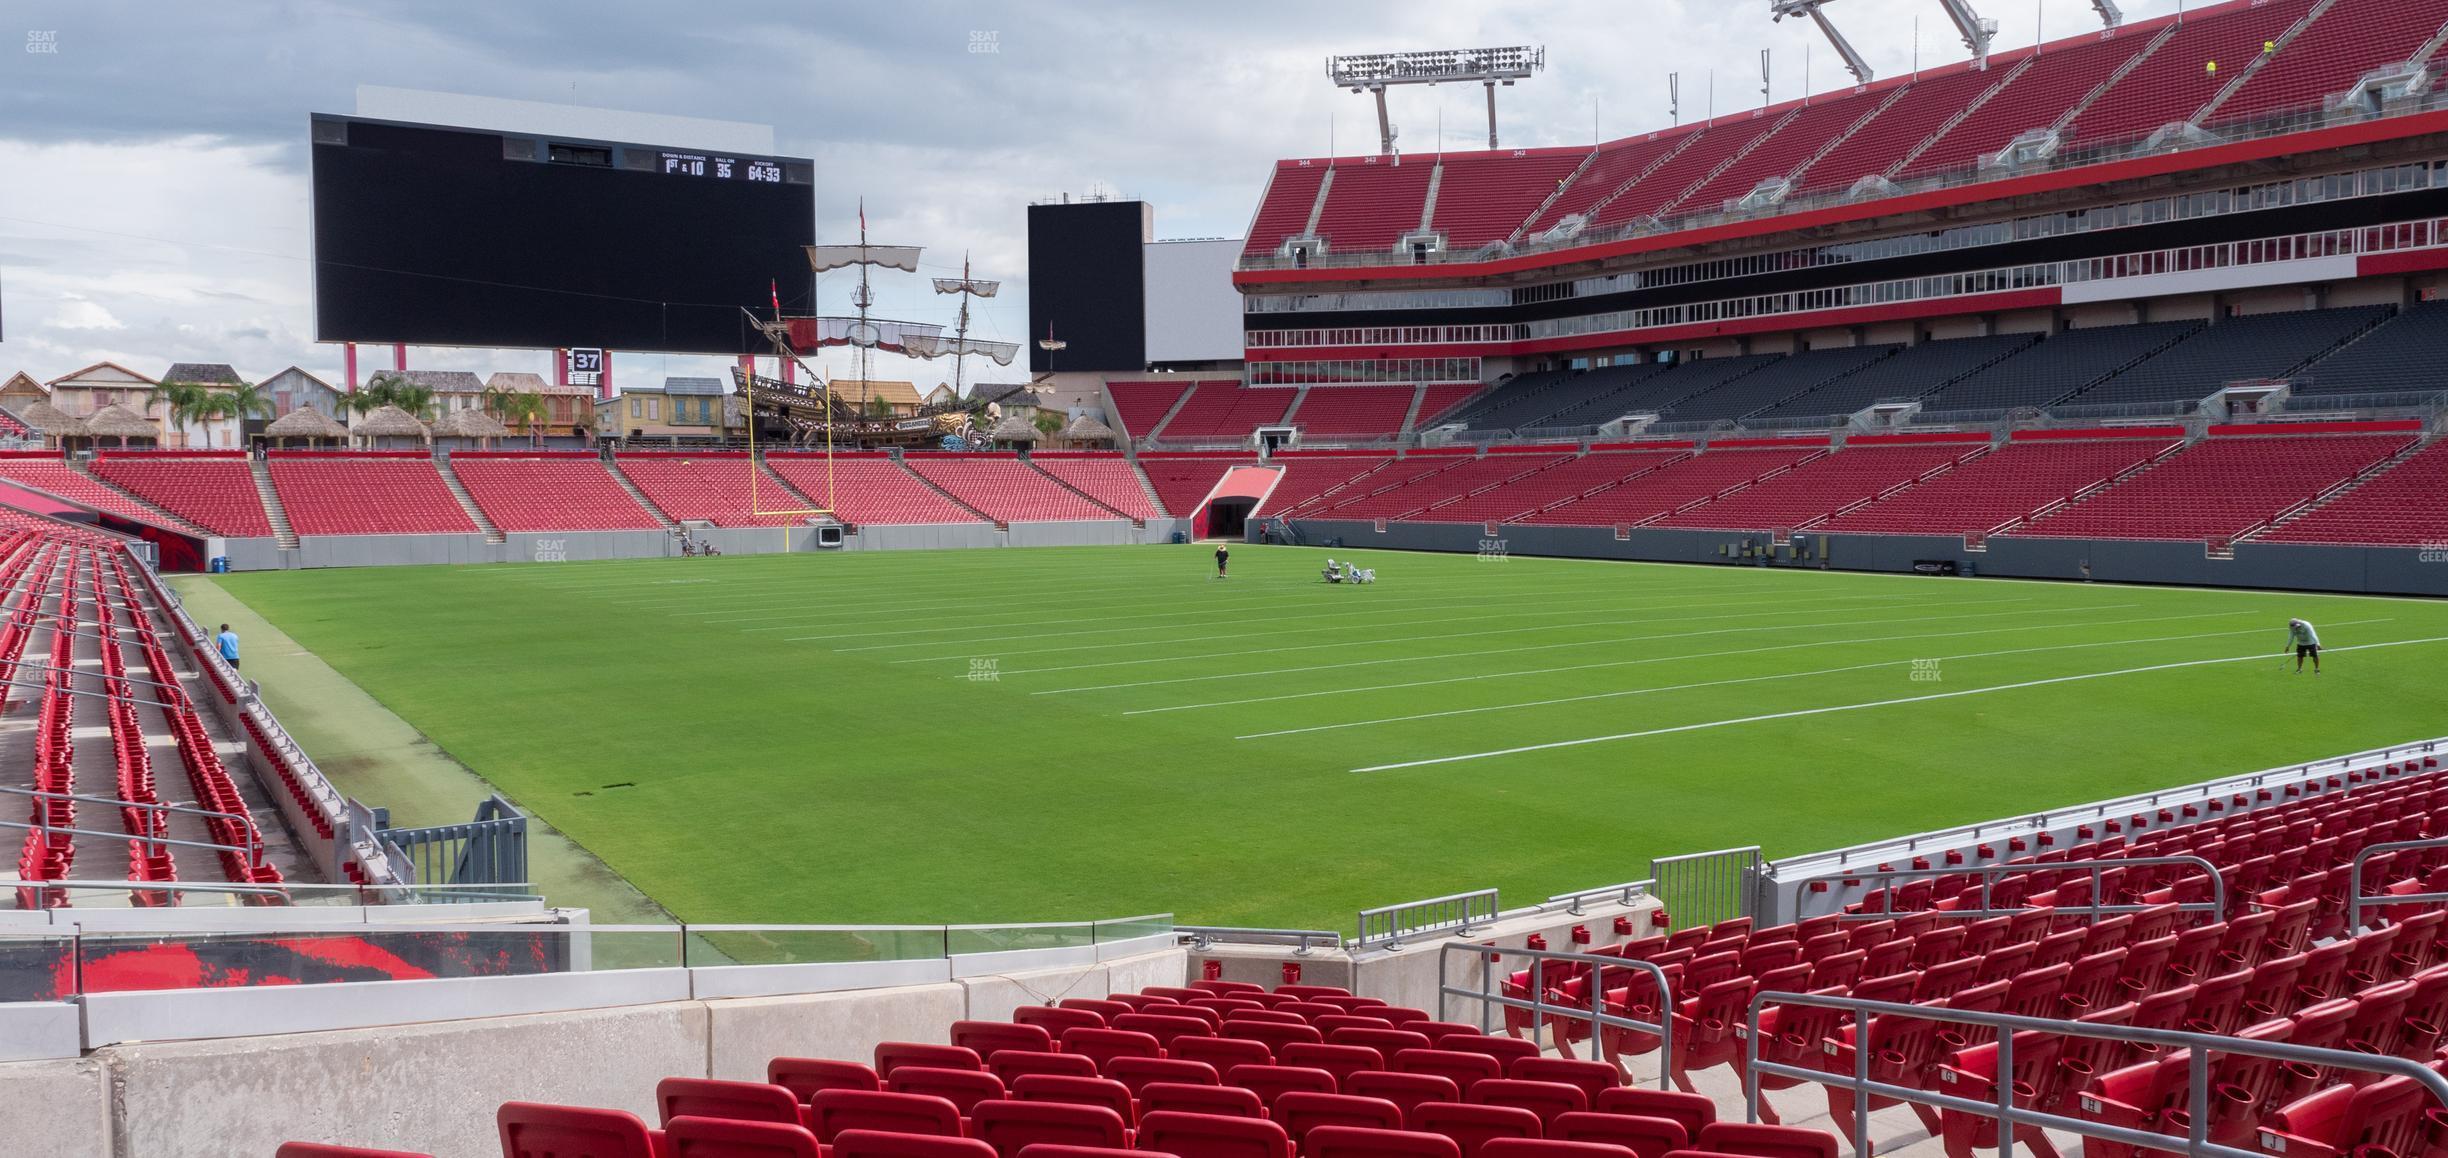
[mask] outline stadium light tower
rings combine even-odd
[[[1454,50],[1439,50],[1336,56],[1328,58],[1326,73],[1335,85],[1354,93],[1374,94],[1381,141],[1381,153],[1392,154],[1396,130],[1387,116],[1386,89],[1392,85],[1478,81],[1485,87],[1490,149],[1499,147],[1495,97],[1497,85],[1510,86],[1544,69],[1544,47],[1515,46]]]
[[[1857,84],[1869,84],[1875,75],[1868,63],[1823,13],[1822,6],[1825,0],[1771,0],[1772,22],[1779,22],[1787,16],[1804,15],[1811,19],[1840,55],[1848,72],[1855,77]]]
[[[2123,13],[2115,0],[2092,0],[2092,5],[2102,20],[2105,27],[2113,29],[2119,27],[2123,20]]]
[[[1992,41],[1998,29],[1997,20],[1980,17],[1966,0],[1942,0],[1943,7],[1962,35],[1964,44],[1973,54],[1976,68],[1986,70]]]

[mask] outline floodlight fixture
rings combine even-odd
[[[1544,47],[1525,46],[1496,47],[1330,56],[1325,70],[1331,82],[1354,93],[1371,93],[1375,99],[1382,153],[1392,154],[1396,131],[1388,116],[1385,91],[1389,86],[1479,82],[1485,87],[1489,132],[1488,147],[1499,147],[1495,90],[1500,85],[1511,86],[1544,70]]]
[[[1789,16],[1806,16],[1811,19],[1840,55],[1848,72],[1854,76],[1857,84],[1869,84],[1876,76],[1869,64],[1824,14],[1821,8],[1826,0],[1770,0],[1772,22],[1779,22]]]

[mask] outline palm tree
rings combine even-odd
[[[540,392],[488,389],[484,393],[484,407],[505,425],[528,434],[532,445],[541,432],[537,428],[547,420],[549,413],[547,401]]]
[[[244,434],[244,422],[250,417],[271,416],[276,408],[271,398],[257,384],[240,380],[209,394],[203,401],[207,419],[224,415],[235,417],[239,423],[239,442],[243,446]],[[206,428],[207,446],[211,446],[211,430],[208,424]]]
[[[365,386],[347,398],[344,408],[367,413],[387,405],[395,406],[423,421],[431,421],[434,416],[434,390],[430,387],[417,383],[395,370],[375,374]]]
[[[165,404],[170,425],[183,429],[191,423],[203,421],[212,413],[208,401],[214,391],[209,387],[199,383],[164,381],[151,389],[142,392],[143,400],[137,408],[141,413],[156,403]],[[210,431],[207,426],[206,433],[209,446]]]
[[[1050,439],[1063,428],[1065,421],[1063,416],[1052,411],[1040,410],[1034,418],[1032,424],[1044,438]]]

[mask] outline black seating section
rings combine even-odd
[[[2159,353],[2082,391],[2067,401],[2074,405],[2176,402],[2204,398],[2232,381],[2285,376],[2382,321],[2389,309],[2373,306],[2228,317],[2203,328]]]
[[[1882,400],[1922,397],[2024,350],[2040,339],[2038,334],[2014,334],[1925,342],[1758,413],[1763,418],[1850,415]]]
[[[1895,355],[1902,347],[1889,345],[1810,350],[1781,359],[1754,372],[1737,377],[1712,390],[1675,402],[1665,415],[1667,421],[1676,423],[1738,418],[1763,410],[1835,379],[1855,373]]]
[[[2417,304],[2309,366],[2298,378],[2293,393],[2326,395],[2448,390],[2448,301]]]
[[[1925,411],[1999,410],[2046,406],[2144,359],[2202,327],[2198,320],[2072,330],[2054,336],[1992,365],[1980,373],[1943,388],[1924,399]]]

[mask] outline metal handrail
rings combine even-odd
[[[1550,1015],[1590,1022],[1593,1053],[1599,1049],[1599,1028],[1607,1027],[1636,1030],[1658,1036],[1662,1056],[1672,1057],[1674,993],[1664,968],[1649,961],[1581,952],[1449,943],[1440,947],[1438,977],[1438,1017],[1444,1017],[1446,998],[1457,997],[1481,1001],[1480,1024],[1483,1032],[1491,1030],[1490,1007],[1530,1010],[1534,1025],[1543,1024]],[[1605,971],[1614,967],[1647,973],[1658,987],[1660,1019],[1654,1024],[1605,1012]],[[1584,1011],[1545,1002],[1544,970],[1548,960],[1586,965],[1590,971],[1590,1007]],[[1531,963],[1530,1000],[1511,998],[1496,992],[1488,986],[1497,965],[1506,957],[1527,958]],[[1448,962],[1455,951],[1483,955],[1480,990],[1459,989],[1448,983]],[[1660,1089],[1672,1089],[1671,1066],[1664,1066],[1658,1078]]]
[[[2177,1137],[2016,1107],[2012,1063],[2015,1032],[2039,1032],[2078,1038],[2152,1044],[2188,1052],[2189,1131],[2182,1150],[2192,1158],[2268,1158],[2262,1153],[2209,1143],[2209,1054],[2215,1052],[2412,1078],[2448,1109],[2448,1079],[2415,1061],[2364,1053],[2177,1030],[2079,1022],[1785,991],[1755,993],[1747,1013],[1745,1099],[1748,1121],[1760,1121],[1762,1076],[1775,1076],[1847,1088],[1855,1091],[1853,1136],[1857,1158],[1870,1158],[1870,1095],[1985,1116],[1997,1123],[1999,1158],[2013,1158],[2013,1126],[2048,1128],[2155,1150],[2176,1150]],[[1870,1080],[1869,1019],[1875,1015],[1996,1029],[1998,1098],[1994,1103]],[[1767,1005],[1820,1007],[1854,1014],[1854,1073],[1849,1076],[1759,1059],[1760,1014]]]
[[[4,786],[0,786],[0,794],[16,795],[50,799],[65,799],[122,808],[168,812],[176,814],[238,820],[251,823],[252,818],[243,815],[185,806],[157,803],[147,803],[116,798]]]
[[[1454,936],[1468,936],[1474,924],[1495,922],[1501,914],[1497,888],[1487,888],[1363,910],[1358,912],[1356,947],[1380,946],[1396,950],[1405,936],[1451,929]],[[1454,919],[1410,925],[1400,919],[1405,912],[1448,906],[1458,914]],[[1484,898],[1486,906],[1484,923],[1475,919],[1472,903]],[[1385,932],[1372,937],[1370,930],[1371,918],[1384,918]]]
[[[1991,865],[1920,869],[1851,870],[1800,879],[1795,884],[1808,896],[1808,885],[1815,881],[1928,878],[1962,875],[1979,875],[1982,893],[1979,909],[1848,911],[1841,908],[1836,915],[1845,920],[1886,920],[1903,913],[1928,913],[1940,917],[1987,918],[2035,911],[2027,907],[1993,908],[1990,895],[1995,878],[2064,871],[2089,871],[2092,889],[2089,906],[2052,906],[2056,913],[2087,915],[2095,924],[2101,916],[2137,912],[2160,906],[2141,904],[2107,905],[2100,900],[2101,875],[2106,870],[2159,865],[2186,865],[2200,868],[2212,884],[2212,900],[2205,902],[2176,902],[2178,911],[2208,912],[2222,920],[2226,913],[2227,890],[2224,876],[2214,863],[2195,854],[2051,862],[2021,861]]]
[[[1308,956],[1313,945],[1343,946],[1344,941],[1341,935],[1332,931],[1255,928],[1241,927],[1176,925],[1173,932],[1189,936],[1191,948],[1202,951],[1215,944],[1293,944],[1293,956]]]
[[[1582,905],[1584,900],[1594,897],[1617,896],[1621,905],[1629,906],[1646,897],[1655,894],[1656,878],[1605,886],[1551,896],[1546,903],[1569,902],[1566,913],[1573,916],[1584,916]]]
[[[2367,846],[2355,855],[2350,866],[2348,901],[2349,917],[2347,928],[2351,931],[2363,928],[2362,911],[2367,901],[2385,904],[2415,904],[2448,901],[2448,893],[2431,892],[2391,896],[2386,894],[2367,898],[2363,890],[2365,862],[2378,855],[2422,848],[2448,848],[2448,838],[2425,839],[2379,843]]]
[[[251,845],[236,845],[112,831],[6,820],[0,820],[0,828],[95,837],[114,840],[123,840],[155,847],[166,845],[242,853],[249,857],[250,863],[263,864],[263,844],[260,838]],[[130,880],[128,885],[170,884],[176,882],[149,882]],[[28,887],[38,887],[48,882],[29,882]]]

